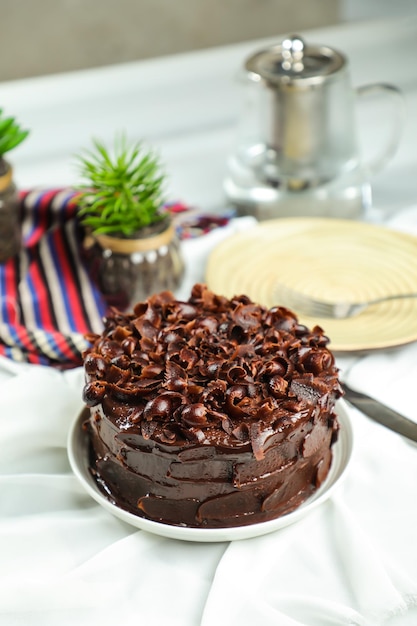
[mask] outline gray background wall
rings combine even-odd
[[[269,0],[0,0],[1,15],[0,26],[1,57],[0,66],[0,81],[110,64],[233,43],[250,39],[273,36],[333,24],[345,19],[366,18],[381,15],[390,10],[400,15],[401,11],[417,11],[417,0]]]

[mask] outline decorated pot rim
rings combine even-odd
[[[100,234],[91,233],[86,238],[84,244],[87,248],[92,246],[95,242],[99,244],[102,249],[110,250],[114,253],[127,254],[131,254],[137,252],[148,252],[152,250],[156,250],[171,243],[175,235],[175,228],[170,221],[160,233],[145,235],[145,228],[138,232],[137,236],[125,237],[121,237],[116,235]],[[154,225],[159,226],[162,222]]]

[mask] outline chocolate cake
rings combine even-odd
[[[136,515],[167,524],[209,528],[239,526],[270,520],[294,510],[317,489],[327,476],[332,460],[332,445],[337,440],[338,424],[334,403],[342,395],[333,356],[327,347],[328,340],[319,326],[310,330],[301,324],[290,310],[278,306],[270,309],[257,305],[244,295],[228,298],[211,293],[206,286],[196,284],[188,301],[177,301],[170,292],[159,293],[136,305],[130,314],[113,310],[104,321],[104,333],[90,336],[91,346],[84,356],[85,377],[84,399],[90,411],[86,424],[91,449],[90,468],[98,484],[112,502]]]

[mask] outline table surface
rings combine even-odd
[[[185,626],[224,624],[239,626],[253,623],[322,626],[326,624],[417,624],[417,586],[416,505],[417,451],[399,437],[354,412],[356,453],[348,477],[334,499],[320,507],[313,517],[265,539],[205,545],[162,539],[121,523],[89,499],[70,472],[65,451],[67,429],[80,408],[81,370],[59,373],[42,367],[18,365],[4,360],[0,364],[0,439],[3,443],[0,459],[0,481],[4,486],[0,506],[0,552],[4,560],[0,572],[0,623],[7,626],[48,624],[113,624],[116,619],[125,623],[178,624]],[[234,149],[241,99],[240,70],[245,57],[271,39],[176,56],[67,74],[0,84],[1,106],[32,131],[28,139],[10,155],[19,188],[67,186],[77,181],[75,154],[95,137],[110,143],[116,132],[125,131],[131,138],[143,138],[158,149],[169,173],[170,195],[204,211],[216,211],[227,207],[222,188],[228,154]],[[417,17],[346,25],[303,33],[307,40],[340,48],[349,57],[353,86],[376,82],[394,83],[403,91],[406,107],[405,129],[396,155],[372,181],[375,212],[384,223],[417,204]],[[369,378],[368,390],[415,418],[413,374],[417,374],[415,345],[393,351],[341,359],[340,366],[358,383]],[[366,120],[362,132],[365,145],[377,145],[389,123],[378,106]]]

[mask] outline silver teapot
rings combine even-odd
[[[255,215],[259,219],[298,215],[352,218],[361,218],[371,199],[369,179],[386,164],[396,151],[400,140],[403,110],[401,93],[395,86],[387,84],[373,84],[354,89],[351,84],[347,59],[343,54],[327,46],[307,45],[300,36],[295,35],[286,39],[279,45],[258,51],[247,60],[244,67],[250,92],[242,116],[236,149],[230,157],[224,187],[227,198],[238,209],[238,213]],[[364,162],[360,154],[358,138],[355,101],[357,97],[382,93],[395,98],[392,128],[382,153],[369,162]]]

